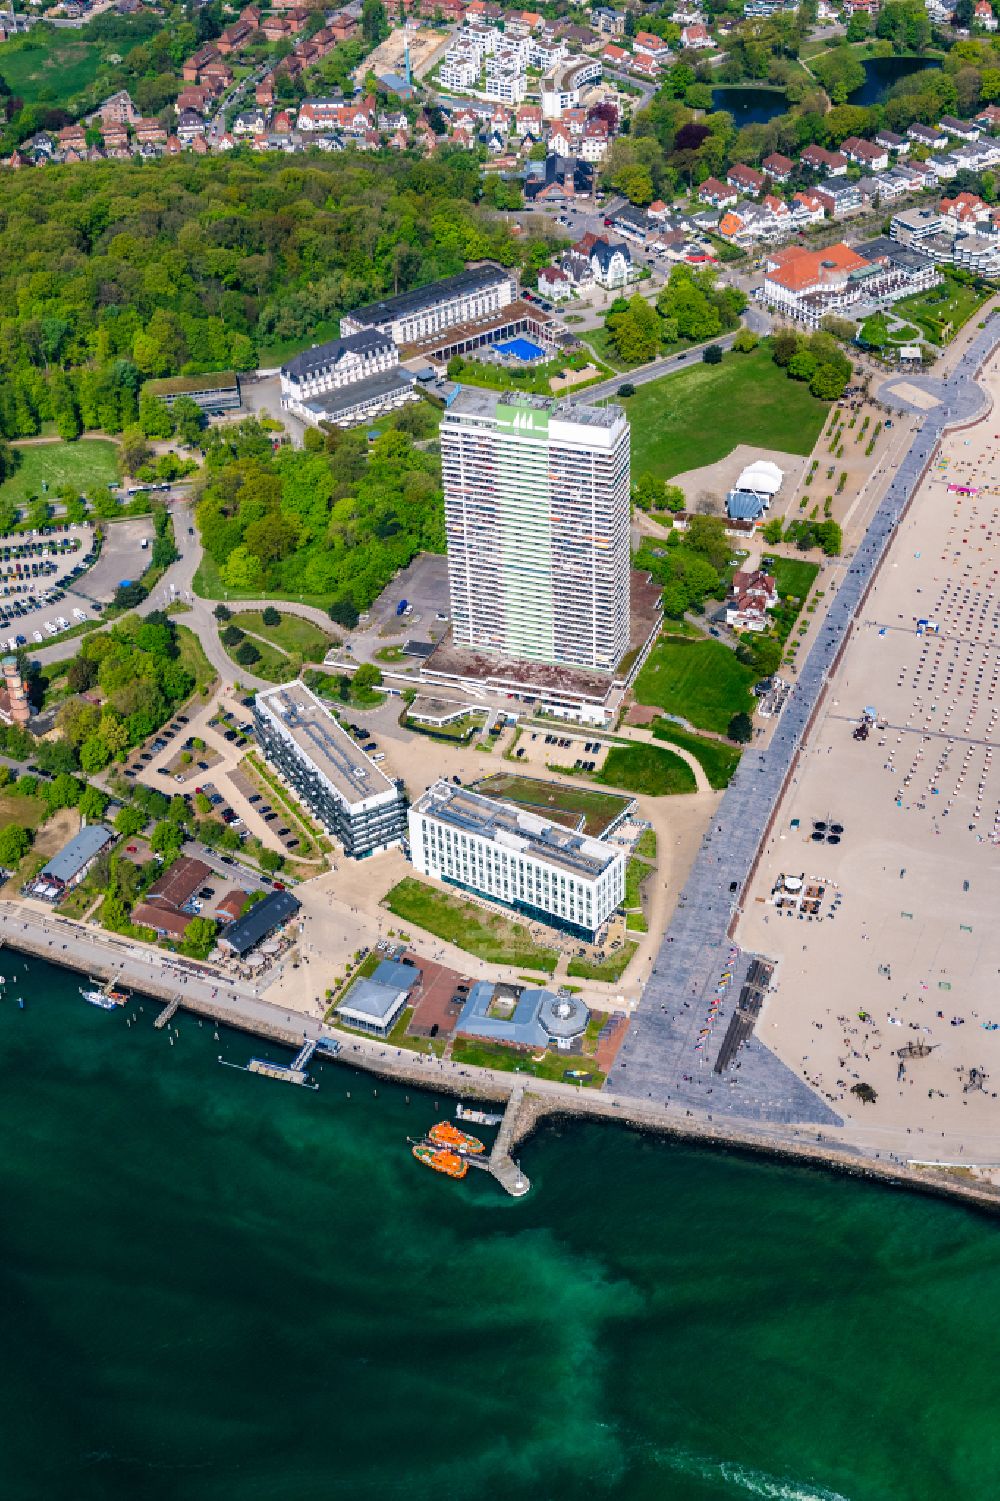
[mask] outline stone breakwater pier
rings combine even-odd
[[[11,903],[0,905],[0,935],[6,948],[87,974],[113,979],[161,1001],[182,1011],[298,1051],[305,1037],[337,1038],[342,1046],[335,1060],[324,1054],[324,1061],[355,1069],[377,1079],[466,1102],[494,1102],[504,1114],[490,1163],[494,1177],[515,1197],[527,1192],[529,1184],[518,1163],[517,1153],[544,1121],[600,1120],[690,1143],[756,1152],[952,1198],[1000,1212],[1000,1187],[969,1177],[967,1166],[956,1172],[931,1164],[912,1165],[888,1154],[872,1157],[811,1127],[699,1118],[680,1106],[667,1107],[571,1085],[456,1065],[366,1039],[350,1039],[312,1019],[287,1012],[231,985],[227,977],[193,961],[166,962],[170,957],[65,920],[36,914]]]

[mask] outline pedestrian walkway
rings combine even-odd
[[[838,1117],[755,1037],[742,1048],[733,1068],[720,1077],[711,1068],[735,1004],[748,960],[735,949],[728,935],[769,823],[790,774],[805,733],[838,660],[860,606],[902,514],[923,475],[946,427],[969,424],[989,409],[990,398],[975,378],[1000,341],[1000,321],[992,317],[959,358],[953,373],[941,380],[915,376],[910,383],[936,398],[935,406],[928,408],[844,575],[766,750],[745,753],[703,842],[652,970],[640,1009],[606,1085],[619,1094],[660,1102],[685,1103],[701,1112],[779,1122],[836,1122]]]

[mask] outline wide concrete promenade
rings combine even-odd
[[[806,733],[876,569],[946,427],[971,423],[988,409],[989,398],[974,378],[1000,342],[1000,320],[991,318],[961,356],[953,373],[943,380],[915,376],[908,382],[937,404],[920,412],[924,418],[873,516],[806,659],[768,748],[746,753],[705,836],[666,937],[655,960],[640,1011],[606,1084],[615,1093],[660,1102],[681,1103],[717,1118],[731,1116],[768,1121],[837,1123],[835,1114],[755,1037],[741,1052],[737,1067],[717,1076],[712,1069],[747,965],[730,940],[729,930],[769,824]]]

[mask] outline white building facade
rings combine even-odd
[[[380,331],[389,335],[398,346],[442,331],[458,323],[486,317],[510,305],[516,295],[516,284],[512,272],[491,263],[465,270],[453,277],[354,310],[341,319],[341,334],[346,335],[369,331]]]
[[[418,873],[453,885],[591,941],[624,900],[626,856],[623,848],[577,834],[547,820],[442,780],[432,785],[408,813],[410,858]]]
[[[454,644],[467,649],[560,666],[613,671],[627,650],[629,637],[629,425],[620,407],[595,408],[517,393],[499,393],[466,388],[442,418],[441,441]]]

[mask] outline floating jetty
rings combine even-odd
[[[504,1118],[503,1113],[489,1113],[479,1109],[469,1108],[460,1103],[456,1107],[455,1115],[457,1119],[488,1126],[496,1126],[501,1124]]]
[[[310,1078],[308,1066],[317,1050],[321,1049],[330,1056],[336,1056],[340,1049],[340,1044],[331,1039],[321,1039],[305,1038],[297,1054],[290,1064],[276,1063],[268,1059],[252,1057],[246,1066],[233,1063],[219,1055],[218,1061],[223,1065],[314,1090],[319,1088],[318,1082]]]

